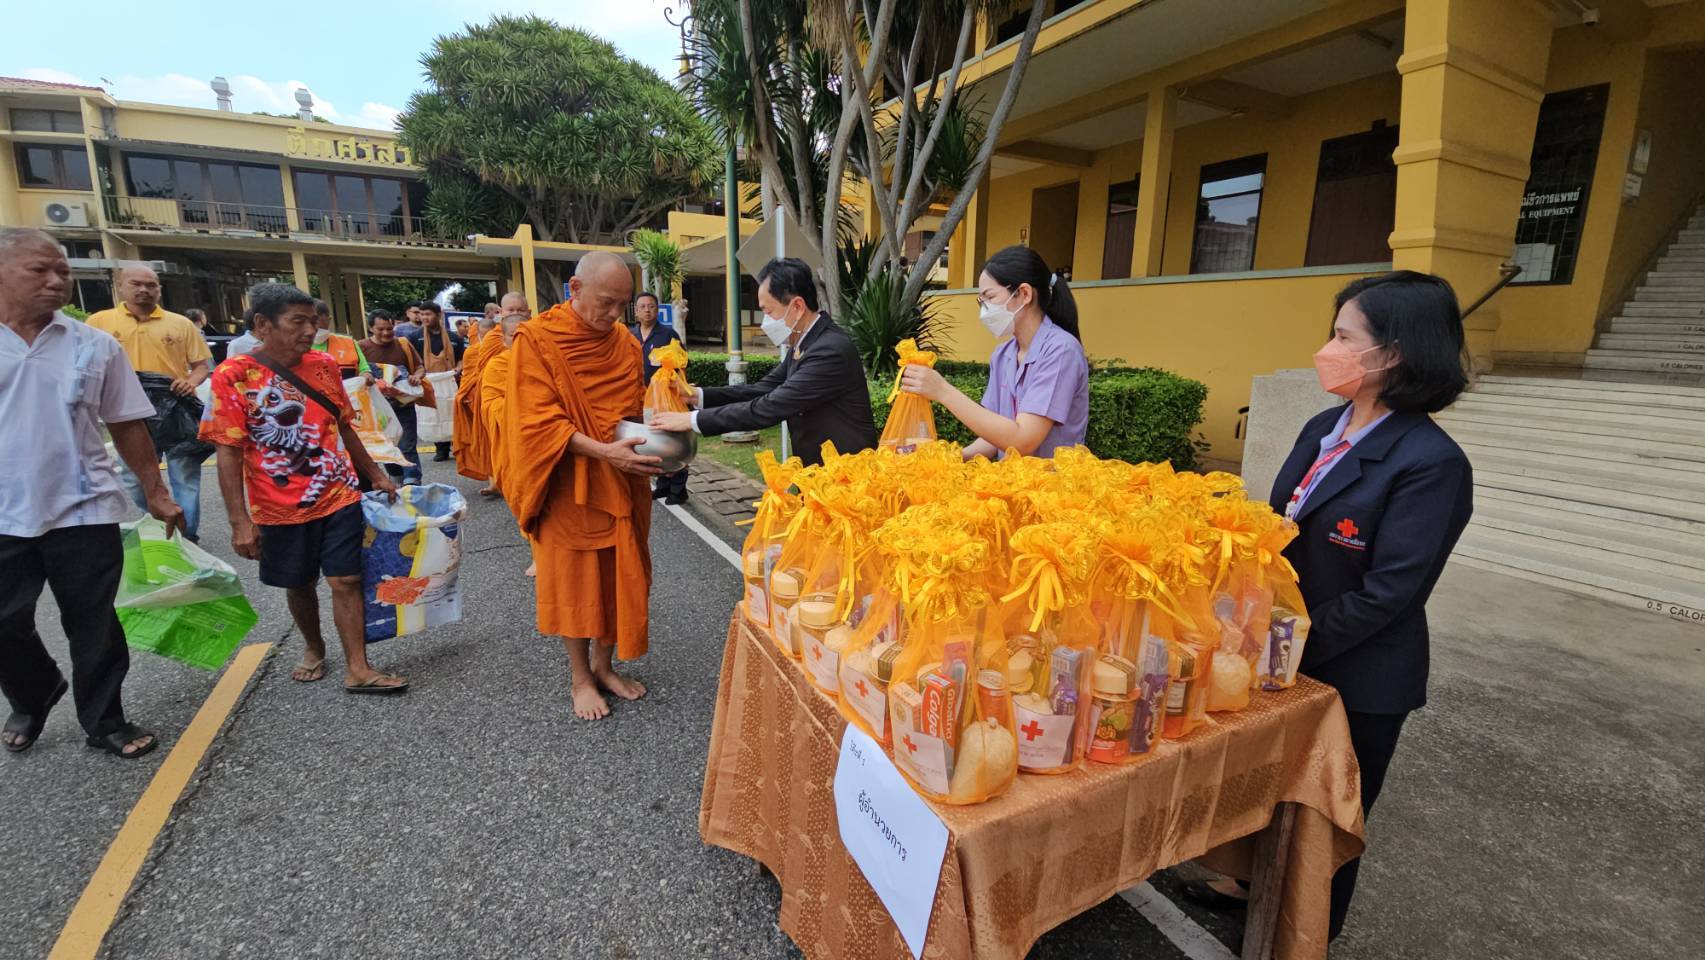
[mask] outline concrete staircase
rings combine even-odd
[[[1588,352],[1581,372],[1584,377],[1602,380],[1674,384],[1705,387],[1705,207],[1696,210],[1691,220],[1680,230],[1651,271]]]
[[[1471,391],[1436,419],[1469,454],[1476,480],[1476,515],[1453,555],[1461,563],[1565,588],[1705,626],[1705,387],[1669,382],[1632,383],[1490,375],[1480,378]],[[1608,348],[1594,351],[1621,363],[1686,361],[1667,347],[1648,351]],[[1705,370],[1705,319],[1690,333],[1663,331],[1662,343],[1690,336],[1701,345],[1697,363]],[[1618,372],[1662,380],[1678,379],[1677,374],[1635,365]],[[1698,305],[1705,311],[1705,287]],[[1624,331],[1616,336],[1646,336]]]

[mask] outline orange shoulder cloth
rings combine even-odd
[[[561,487],[556,509],[573,505],[618,517],[631,516],[647,485],[643,477],[629,475],[598,459],[568,456],[569,441],[577,431],[603,443],[613,440],[618,421],[642,416],[641,347],[621,324],[601,332],[586,324],[567,303],[559,304],[520,327],[510,347],[510,393],[504,406],[502,436],[507,455],[505,495],[523,531],[536,537],[539,519],[552,495]]]

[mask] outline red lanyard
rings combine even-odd
[[[1322,453],[1305,474],[1293,492],[1286,508],[1286,518],[1294,520],[1306,492],[1310,490],[1317,475],[1347,452],[1352,445],[1349,440],[1343,440]]]

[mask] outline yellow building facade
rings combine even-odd
[[[60,240],[71,256],[81,305],[91,309],[110,304],[109,270],[121,261],[151,261],[161,273],[165,303],[173,311],[201,307],[215,323],[230,330],[243,312],[243,291],[260,277],[285,277],[306,290],[313,276],[340,329],[363,331],[362,276],[400,276],[511,282],[512,267],[499,255],[481,254],[472,238],[437,235],[426,222],[423,174],[394,133],[292,118],[114,100],[101,89],[0,77],[0,224],[41,227]]]
[[[1495,285],[1506,262],[1523,271],[1467,320],[1475,369],[1592,366],[1595,339],[1700,202],[1705,186],[1705,126],[1694,99],[1705,86],[1705,4],[1691,0],[1264,0],[1259,4],[1230,0],[1039,0],[1052,5],[987,178],[951,241],[948,290],[930,296],[947,320],[953,355],[983,360],[994,346],[975,320],[974,290],[980,262],[1002,246],[1028,243],[1056,268],[1069,267],[1088,351],[1095,359],[1166,368],[1207,383],[1211,391],[1202,432],[1215,459],[1238,461],[1252,378],[1284,368],[1306,367],[1330,328],[1333,294],[1352,278],[1397,267],[1431,271],[1450,279],[1466,307]],[[1016,52],[1010,24],[988,24],[967,74],[987,109],[999,96]],[[1705,370],[1699,356],[1651,360],[1655,372],[1685,377]]]

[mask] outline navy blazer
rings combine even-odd
[[[1425,704],[1430,642],[1424,606],[1474,508],[1471,464],[1459,446],[1427,414],[1396,412],[1357,442],[1318,484],[1295,518],[1301,531],[1284,552],[1300,575],[1300,585],[1312,624],[1299,669],[1337,688],[1350,711],[1380,714],[1403,714]],[[1332,432],[1343,408],[1334,407],[1309,420],[1275,480],[1271,504],[1280,513],[1320,451],[1320,441]]]
[[[871,410],[868,385],[858,351],[848,335],[825,313],[821,313],[795,349],[756,384],[703,388],[703,408],[698,412],[698,429],[708,437],[739,430],[758,430],[788,422],[795,451],[806,465],[822,463],[821,445],[831,440],[839,453],[849,454],[877,446],[878,438]]]

